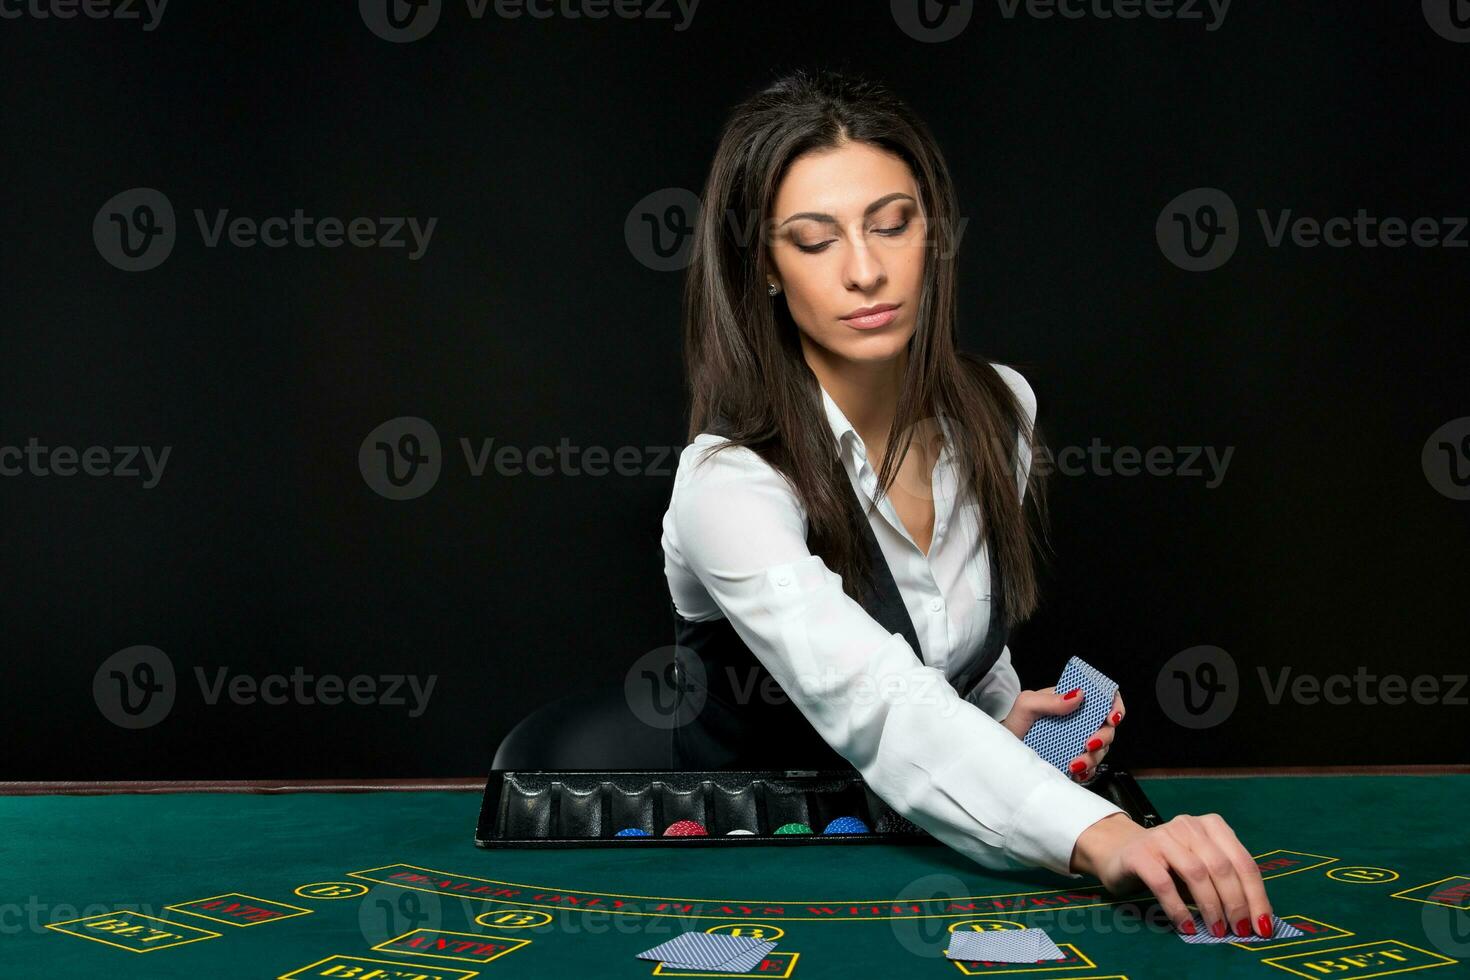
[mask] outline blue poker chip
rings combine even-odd
[[[620,830],[615,833],[614,837],[647,837],[652,835],[649,832],[640,828],[626,828]]]
[[[861,819],[849,816],[842,816],[834,819],[827,824],[821,833],[828,834],[852,834],[869,833],[870,829]]]

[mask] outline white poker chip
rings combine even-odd
[[[727,832],[726,836],[748,835],[753,836],[755,832],[745,829],[736,829]]]

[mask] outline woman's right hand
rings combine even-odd
[[[1213,813],[1198,816],[1183,814],[1155,827],[1143,828],[1121,813],[1101,819],[1084,830],[1075,843],[1071,870],[1097,877],[1114,894],[1135,890],[1140,882],[1150,890],[1181,933],[1193,933],[1193,917],[1185,902],[1196,904],[1206,926],[1217,938],[1229,934],[1271,936],[1273,912],[1256,862],[1220,815]]]

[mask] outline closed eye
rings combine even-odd
[[[889,237],[900,235],[910,228],[911,220],[906,220],[899,225],[886,228],[873,229],[875,233]],[[810,254],[824,251],[832,243],[828,241],[813,246],[797,245],[800,251]]]

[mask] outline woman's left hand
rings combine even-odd
[[[1117,727],[1124,715],[1124,707],[1120,692],[1116,692],[1114,697],[1112,706],[1102,725],[1089,740],[1083,753],[1072,760],[1068,768],[1068,777],[1077,782],[1085,782],[1093,776],[1097,765],[1107,753],[1115,737]]]

